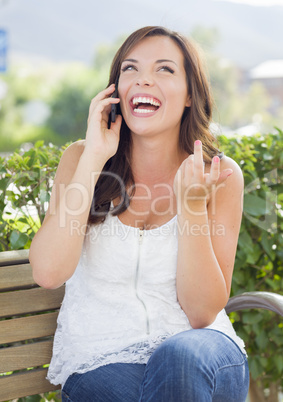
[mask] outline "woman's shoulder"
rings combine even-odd
[[[235,194],[240,193],[238,194],[242,193],[244,186],[244,180],[242,171],[240,167],[237,162],[230,157],[229,157],[225,155],[221,160],[220,169],[220,176],[226,177],[227,176],[225,171],[228,169],[232,171],[232,174],[229,174],[227,178],[222,185],[223,187],[223,191],[229,193],[231,192]]]
[[[84,150],[85,144],[85,140],[79,140],[75,142],[74,142],[67,147],[64,151],[61,157],[59,165],[64,166],[70,164],[74,165],[73,164],[78,161],[82,154]]]
[[[85,147],[85,140],[78,140],[69,145],[64,151],[62,157],[68,158],[71,157],[80,157]]]
[[[220,169],[220,174],[218,182],[216,184],[215,188],[210,195],[208,199],[208,202],[211,208],[215,208],[215,203],[216,201],[218,206],[217,211],[222,215],[229,211],[233,210],[233,208],[238,208],[239,205],[242,205],[242,201],[244,186],[244,180],[242,172],[240,167],[235,160],[228,156],[224,156],[221,160]]]
[[[231,169],[233,172],[232,176],[239,181],[243,181],[243,176],[242,171],[240,167],[237,162],[230,157],[224,154],[221,157],[220,162],[221,160],[220,167],[220,172],[223,172],[224,170]],[[205,164],[205,172],[209,174],[210,170],[211,165],[209,164]]]
[[[85,144],[85,140],[79,140],[69,145],[64,151],[61,157],[57,170],[56,175],[55,182],[66,182],[70,180],[75,171],[78,164],[80,158],[84,150]]]
[[[221,160],[221,162],[220,167],[221,171],[228,169],[232,169],[233,171],[233,175],[239,179],[239,180],[243,180],[243,174],[241,169],[237,162],[235,160],[228,156],[224,155]]]
[[[241,173],[241,170],[238,164],[235,160],[228,156],[224,154],[222,158],[221,159],[221,167],[223,166],[224,169],[229,168],[234,168],[240,171]]]

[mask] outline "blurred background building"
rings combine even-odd
[[[283,103],[283,59],[279,60],[268,60],[256,66],[250,70],[250,78],[251,82],[257,82],[261,84],[265,88],[271,99],[269,109],[271,113],[276,114],[278,110],[282,107]]]

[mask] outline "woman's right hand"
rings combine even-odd
[[[121,100],[118,98],[112,98],[111,95],[115,89],[115,85],[113,84],[99,93],[97,96],[92,99],[89,110],[87,134],[86,134],[85,151],[90,151],[91,155],[100,159],[102,158],[106,161],[114,155],[117,151],[120,135],[120,131],[122,120],[122,115],[117,115],[115,123],[111,122],[110,128],[108,128],[108,121],[111,108],[111,104],[118,104]]]

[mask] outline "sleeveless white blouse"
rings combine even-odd
[[[178,243],[177,228],[177,216],[165,224],[152,230],[142,230],[122,224],[119,218],[109,214],[102,224],[91,226],[85,238],[81,257],[73,276],[67,281],[65,295],[58,318],[58,324],[54,340],[53,355],[47,377],[52,384],[63,384],[72,373],[84,373],[104,365],[114,363],[146,363],[155,349],[168,337],[183,331],[192,329],[188,319],[177,300],[176,287],[176,274]],[[245,354],[243,341],[237,336],[226,313],[223,309],[217,316],[216,320],[208,327],[229,335]]]

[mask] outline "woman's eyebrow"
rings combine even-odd
[[[175,61],[168,59],[157,59],[155,63],[157,64],[166,62],[170,62],[175,64],[177,67],[177,63]],[[138,63],[138,60],[134,59],[125,59],[121,62],[124,63],[122,62],[127,62]]]
[[[177,63],[175,61],[168,59],[160,59],[156,61],[156,63],[160,63],[169,62],[174,63],[177,67]]]
[[[138,63],[138,61],[134,59],[125,59],[121,62],[123,63],[124,62],[129,62]]]

